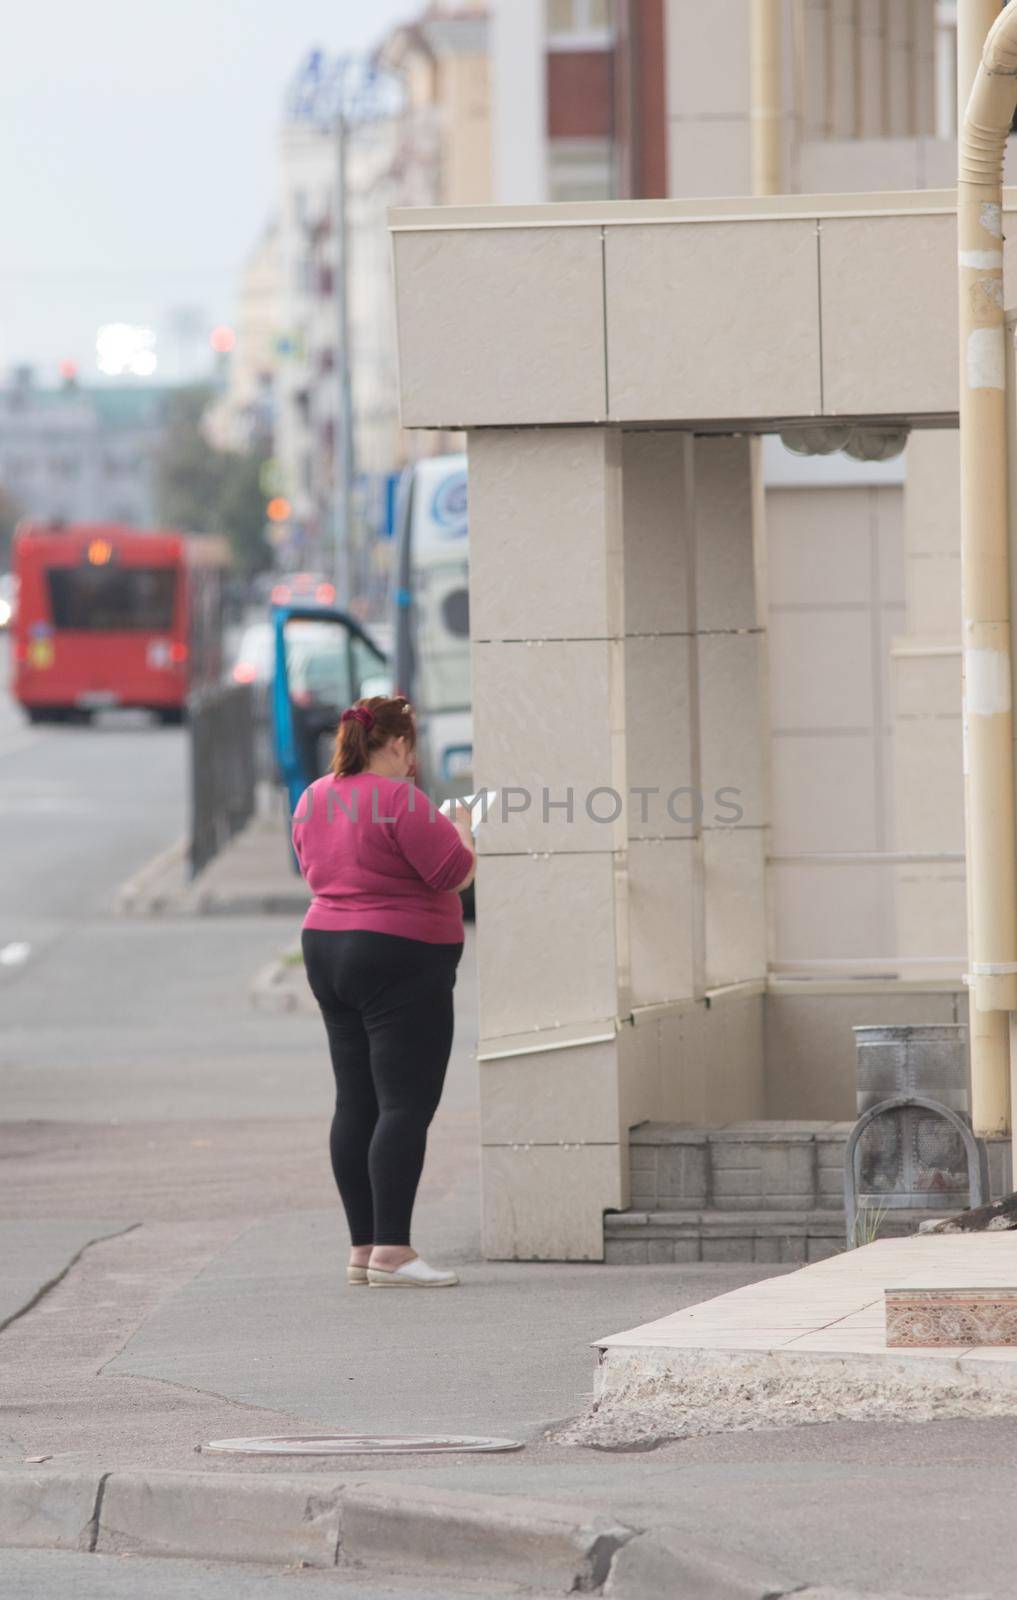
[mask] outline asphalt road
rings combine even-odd
[[[251,976],[295,935],[287,918],[125,921],[112,913],[116,886],[184,830],[185,733],[113,716],[90,728],[29,729],[0,695],[0,1245],[4,1260],[0,1342],[0,1462],[43,1456],[63,1466],[225,1468],[195,1447],[213,1438],[359,1428],[506,1432],[528,1443],[523,1453],[414,1469],[434,1482],[607,1505],[630,1522],[667,1528],[705,1554],[736,1553],[805,1582],[876,1594],[971,1600],[1014,1594],[1017,1534],[1005,1510],[1017,1490],[1017,1422],[841,1425],[690,1440],[643,1456],[612,1456],[548,1445],[542,1430],[582,1405],[593,1381],[590,1340],[757,1277],[753,1269],[561,1267],[480,1262],[474,986],[468,950],[458,990],[459,1026],[448,1091],[432,1135],[419,1212],[422,1248],[462,1265],[462,1290],[418,1299],[345,1290],[340,1269],[345,1245],[324,1150],[332,1086],[317,1018],[254,1012],[247,1001]],[[274,1594],[283,1582],[359,1596],[354,1580],[7,1551],[0,1556],[0,1587],[11,1594],[105,1596]],[[354,1464],[409,1476],[409,1462]],[[253,1457],[244,1470],[278,1470]]]

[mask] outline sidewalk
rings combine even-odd
[[[117,890],[114,907],[120,915],[145,917],[164,916],[288,914],[302,917],[310,898],[293,862],[281,799],[275,790],[262,785],[256,816],[196,878],[191,879],[187,857],[187,840],[183,837],[151,860]]]

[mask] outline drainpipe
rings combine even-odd
[[[762,196],[782,193],[782,114],[783,0],[751,0],[751,26],[750,39],[751,75],[752,194]]]
[[[968,836],[970,999],[974,1012],[1017,1012],[1017,865],[1010,640],[1005,336],[1003,290],[1002,177],[1004,150],[1017,102],[1017,0],[1011,0],[988,33],[960,131],[958,189],[960,357],[961,525],[965,754]],[[972,1053],[972,1115],[976,1134],[1001,1133],[1009,1126],[1008,1081],[995,1049],[982,1047]],[[960,0],[959,53],[964,60],[974,32],[994,7]]]

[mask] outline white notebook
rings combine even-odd
[[[465,796],[458,800],[448,799],[441,804],[439,809],[444,816],[451,818],[455,806],[460,803],[470,807],[471,827],[474,834],[481,823],[494,814],[499,791],[489,790],[487,791],[478,791],[475,795]]]

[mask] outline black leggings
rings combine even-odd
[[[462,944],[432,944],[369,931],[308,930],[303,931],[302,943],[309,984],[323,1014],[338,1092],[330,1142],[332,1167],[349,1226],[352,1245],[409,1245],[412,1211],[425,1155],[428,1128],[440,1101],[453,1037],[453,990]]]

